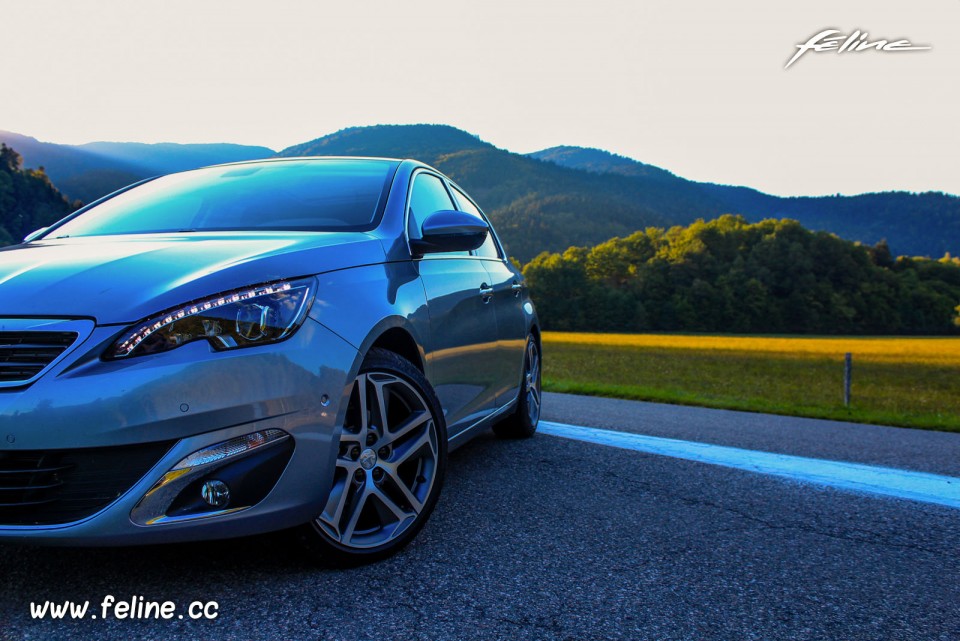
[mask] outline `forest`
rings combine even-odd
[[[798,334],[951,334],[960,332],[957,322],[960,306],[960,259],[948,256],[938,260],[903,257],[894,258],[885,242],[870,246],[843,240],[832,234],[807,230],[794,220],[768,220],[750,224],[741,216],[725,215],[715,219],[667,229],[652,227],[621,238],[614,238],[593,247],[572,247],[561,253],[541,253],[522,268],[546,331],[643,332],[651,331]]]

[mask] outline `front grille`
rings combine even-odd
[[[0,382],[7,383],[28,382],[39,374],[48,365],[74,343],[78,336],[77,332],[45,331],[1,331],[0,336]]]
[[[52,450],[0,451],[0,525],[46,525],[72,522],[92,515],[118,498],[149,471],[171,447],[172,442],[160,442],[139,445],[67,450]]]

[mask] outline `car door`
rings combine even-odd
[[[449,437],[453,437],[494,410],[499,386],[497,324],[495,308],[491,301],[493,292],[489,284],[490,277],[482,262],[468,252],[446,252],[426,255],[416,260],[426,295],[431,335],[427,357],[428,375],[445,411]],[[455,208],[443,180],[434,174],[421,170],[414,177],[407,205],[407,232],[410,238],[420,238],[422,221],[435,211]]]
[[[491,225],[491,231],[483,245],[472,253],[483,265],[489,277],[489,283],[493,290],[493,305],[498,325],[497,348],[497,362],[498,380],[496,405],[501,406],[517,398],[521,382],[527,331],[526,316],[522,307],[523,276],[507,261]],[[458,186],[450,185],[459,209],[490,223],[473,201]]]

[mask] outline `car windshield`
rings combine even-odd
[[[50,231],[47,238],[194,231],[255,230],[360,231],[372,228],[398,163],[392,161],[361,159],[332,159],[254,163],[213,167],[163,176],[121,193],[86,211]]]

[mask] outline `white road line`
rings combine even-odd
[[[848,490],[888,496],[960,508],[960,478],[863,464],[810,458],[681,440],[558,423],[541,421],[537,431],[543,434],[727,467]]]

